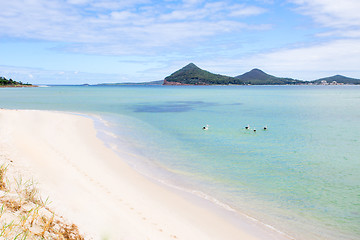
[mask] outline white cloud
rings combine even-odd
[[[299,43],[300,46],[276,49],[251,56],[234,56],[235,52],[240,54],[246,52],[239,50],[242,41],[246,41],[240,33],[247,30],[259,31],[268,30],[271,23],[261,23],[261,18],[254,19],[257,24],[247,24],[246,17],[260,15],[271,11],[255,5],[236,3],[240,1],[217,0],[213,1],[193,0],[174,1],[170,0],[161,1],[149,0],[55,0],[51,1],[39,0],[25,1],[14,0],[10,1],[2,1],[0,17],[0,37],[41,40],[59,42],[58,51],[111,55],[137,55],[145,59],[149,56],[161,56],[154,60],[162,63],[161,69],[175,69],[189,62],[187,59],[196,59],[196,63],[211,71],[234,76],[255,67],[262,68],[272,74],[278,73],[282,76],[310,79],[324,71],[340,73],[354,73],[353,77],[360,77],[358,68],[360,39],[360,0],[286,0],[296,5],[296,12],[313,19],[317,32],[313,37],[313,43]],[[28,80],[31,74],[34,79],[44,79],[52,74],[59,76],[60,71],[37,71],[33,69],[20,74]],[[62,74],[86,80],[84,73],[71,71]],[[158,71],[155,75],[149,75],[151,81],[162,77]],[[109,79],[125,79],[125,76],[109,76]],[[259,2],[271,4],[274,0],[256,0]],[[143,68],[143,74],[152,72]],[[191,48],[191,54],[186,50]],[[265,51],[259,48],[255,51]],[[137,73],[132,73],[135,78]]]
[[[241,57],[236,59],[232,58],[220,59],[217,62],[205,60],[199,62],[202,66],[211,71],[233,76],[239,75],[254,68],[259,68],[273,75],[283,77],[289,77],[304,80],[314,80],[318,78],[325,77],[332,75],[340,74],[351,77],[360,78],[360,71],[359,67],[360,57],[360,41],[356,39],[345,39],[339,40],[295,48],[289,49],[281,49],[268,53],[255,54],[251,56]]]
[[[68,0],[67,2],[71,4],[79,5],[83,5],[88,3],[91,1],[87,0]]]
[[[264,13],[265,9],[258,7],[254,6],[250,6],[235,4],[228,4],[224,2],[217,2],[205,3],[202,7],[194,8],[187,8],[187,5],[181,8],[178,8],[170,12],[171,13],[163,14],[159,19],[166,21],[187,20],[192,19],[190,20],[211,19],[226,19],[230,16],[231,17],[247,16],[254,15],[258,15]]]
[[[328,72],[340,73],[343,72],[350,72],[357,69],[356,77],[360,77],[360,71],[358,68],[360,60],[360,41],[356,39],[348,39],[346,40],[338,40],[308,47],[281,50],[273,53],[260,55],[256,56],[256,59],[250,59],[249,62],[256,62],[260,65],[278,72],[282,71],[291,72],[297,72],[297,77],[301,77],[302,74],[327,71]]]
[[[349,30],[353,30],[353,28],[357,28],[357,30],[360,30],[360,0],[340,0],[342,1],[334,0],[290,0],[299,6],[298,10],[302,14],[310,16],[314,19],[315,22],[327,27],[335,29],[342,29],[345,31]]]
[[[322,32],[315,34],[313,43],[301,44],[293,47],[274,49],[270,52],[259,53],[251,56],[241,57],[236,60],[232,59],[223,59],[217,63],[213,63],[205,61],[204,65],[226,74],[233,75],[239,74],[239,65],[244,72],[256,67],[260,68],[272,74],[284,77],[290,77],[307,80],[313,80],[317,78],[324,77],[334,74],[342,74],[357,78],[360,78],[360,71],[359,67],[360,59],[360,1],[356,0],[288,0],[298,5],[297,11],[301,14],[311,17]],[[224,64],[218,63],[223,62]]]
[[[234,7],[233,8],[229,15],[233,17],[242,16],[248,16],[259,15],[267,11],[263,8],[258,7],[254,6],[247,6],[239,5]]]
[[[14,0],[12,1],[5,1],[1,4],[0,25],[0,37],[22,38],[69,43],[66,49],[71,49],[79,51],[89,50],[89,52],[102,54],[101,49],[107,53],[116,54],[127,54],[152,51],[151,47],[169,48],[199,41],[211,36],[215,37],[228,32],[238,33],[245,29],[256,29],[256,26],[249,26],[245,23],[239,21],[236,17],[260,14],[264,11],[256,6],[248,6],[222,1],[208,3],[198,0],[187,0],[183,4],[175,3],[164,4],[160,2],[145,0],[124,1],[106,0],[100,1],[88,0],[48,1],[40,0],[26,1]],[[232,19],[227,18],[232,15]]]
[[[120,12],[113,12],[110,14],[111,18],[115,20],[119,20],[123,21],[131,19],[136,19],[136,17],[137,15],[131,12],[127,11],[122,11]]]
[[[93,9],[94,10],[104,9],[111,10],[119,10],[128,8],[136,6],[138,4],[144,4],[149,3],[152,1],[150,0],[120,0],[122,1],[116,0],[92,0],[90,4],[89,4]]]

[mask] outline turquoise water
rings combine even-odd
[[[297,239],[360,239],[360,86],[156,86],[80,87],[57,87],[18,89],[0,89],[0,108],[64,110],[92,114],[101,116],[102,122],[96,117],[100,137],[116,149],[133,153],[141,157],[129,160],[130,165],[142,172],[182,188],[199,191],[220,201],[230,208],[253,217],[280,230]],[[248,125],[257,129],[256,133],[243,128]],[[202,127],[206,124],[210,125],[208,131],[203,131]],[[269,127],[265,132],[262,128],[265,124]]]

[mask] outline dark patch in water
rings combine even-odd
[[[243,103],[228,103],[230,104],[225,104],[228,105],[243,105]]]
[[[203,107],[207,106],[214,105],[213,103],[206,103],[202,101],[169,101],[171,102],[167,102],[159,104],[141,104],[134,106],[134,112],[152,112],[156,113],[167,112],[185,112],[193,110],[196,107]]]

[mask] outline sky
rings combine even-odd
[[[360,0],[237,0],[215,0],[211,1],[195,0],[13,0],[0,0],[0,76],[34,84],[69,84],[131,82],[143,82],[161,80],[191,62],[210,72],[232,76],[240,75],[254,68],[258,68],[272,75],[305,80],[313,80],[338,74],[360,79]]]

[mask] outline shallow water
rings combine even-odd
[[[360,86],[135,86],[79,87],[60,87],[17,89],[0,89],[0,107],[5,108],[61,110],[79,112],[101,116],[101,121],[95,116],[100,137],[121,154],[125,152],[138,156],[131,159],[129,164],[141,172],[185,189],[199,191],[207,196],[211,196],[230,208],[245,213],[298,239],[360,239],[360,141]],[[202,127],[206,124],[210,125],[208,131],[203,131]],[[248,124],[257,131],[243,129]],[[264,125],[268,125],[268,130],[263,130]]]

